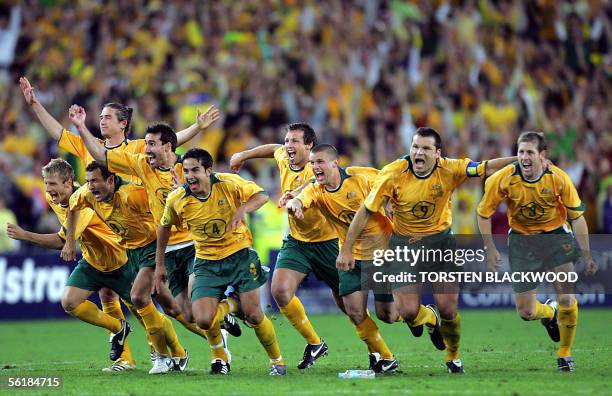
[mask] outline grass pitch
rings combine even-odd
[[[242,337],[229,340],[233,355],[232,372],[228,377],[207,375],[211,356],[204,340],[187,331],[174,321],[182,343],[192,353],[187,372],[156,376],[146,374],[151,366],[143,330],[133,318],[129,319],[135,331],[129,337],[138,366],[135,371],[120,373],[104,373],[99,370],[108,364],[108,338],[103,330],[73,319],[30,322],[3,322],[0,326],[0,377],[37,377],[62,376],[64,383],[61,390],[24,390],[0,389],[0,393],[21,394],[159,395],[164,394],[258,395],[385,394],[422,394],[463,395],[494,394],[498,395],[611,394],[610,380],[612,343],[612,310],[596,309],[582,309],[579,314],[579,323],[573,353],[577,363],[577,372],[569,374],[556,372],[556,345],[551,342],[540,322],[525,322],[519,319],[513,310],[462,310],[462,356],[467,374],[452,376],[446,373],[444,362],[445,353],[436,351],[425,334],[419,339],[413,338],[405,324],[379,324],[382,334],[399,361],[401,373],[372,380],[344,380],[337,377],[338,372],[368,367],[366,349],[345,317],[338,315],[312,315],[311,319],[316,329],[329,345],[330,353],[311,368],[302,372],[294,368],[302,355],[304,341],[281,315],[271,315],[289,368],[286,377],[268,377],[268,361],[252,330],[244,327]]]

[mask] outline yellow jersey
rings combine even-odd
[[[253,182],[246,180],[235,174],[219,173],[212,173],[211,178],[211,192],[207,198],[199,198],[194,195],[186,184],[176,189],[169,194],[166,203],[164,214],[161,221],[162,226],[180,225],[184,221],[187,225],[190,233],[195,243],[197,258],[209,260],[221,260],[242,249],[252,246],[252,234],[246,225],[242,224],[234,231],[229,230],[231,221],[238,208],[255,194],[263,193],[263,189]]]
[[[357,211],[370,192],[379,171],[373,168],[361,167],[351,167],[347,168],[339,168],[341,179],[340,185],[332,191],[317,183],[309,184],[297,197],[306,209],[316,205],[329,221],[335,230],[340,240],[340,244],[344,243],[348,229]],[[363,260],[372,260],[374,250],[387,248],[388,237],[393,229],[390,221],[386,216],[382,207],[371,216],[364,229],[357,239],[353,249],[354,259]]]
[[[93,209],[98,216],[119,238],[120,243],[127,249],[134,249],[146,246],[156,240],[156,227],[148,205],[147,195],[144,187],[126,182],[116,175],[115,180],[115,190],[111,198],[107,201],[97,201],[89,189],[88,184],[83,185],[70,197],[70,210],[82,210],[88,208]]]
[[[303,219],[297,219],[293,216],[288,216],[291,237],[303,242],[319,242],[332,240],[337,238],[335,232],[317,208],[313,208],[305,210]],[[310,180],[314,179],[314,175],[310,161],[301,169],[295,169],[291,167],[288,156],[284,147],[279,147],[274,153],[274,157],[278,164],[281,182],[281,189],[282,193],[295,190]]]
[[[386,200],[390,199],[395,208],[392,221],[394,233],[406,236],[416,234],[430,234],[442,232],[450,227],[452,222],[451,197],[454,190],[469,177],[485,177],[486,162],[474,162],[469,159],[456,159],[440,158],[429,175],[424,177],[416,175],[413,171],[410,157],[406,156],[387,165],[380,172],[370,193],[364,203],[367,209],[373,212],[379,212]]]
[[[112,172],[132,174],[136,176],[140,179],[147,192],[149,203],[149,207],[154,219],[155,224],[161,224],[161,220],[163,216],[168,194],[174,189],[174,179],[170,169],[161,169],[151,167],[145,154],[133,154],[126,151],[112,150],[114,151],[107,151],[107,161],[108,169]],[[178,223],[172,227],[169,241],[169,245],[174,245],[193,241],[185,225]],[[182,183],[184,179],[182,164],[180,157],[176,157],[180,160],[174,166],[174,170]]]
[[[80,159],[85,166],[94,161],[93,157],[89,153],[82,138],[64,129],[58,142],[58,147],[74,155]],[[131,153],[144,153],[145,149],[145,142],[143,139],[131,140],[125,139],[119,146],[109,147],[101,139],[100,142],[104,144],[105,149],[109,152],[114,151],[125,151]],[[120,177],[133,183],[140,184],[141,180],[133,175],[126,173],[117,173]]]
[[[125,249],[120,245],[117,237],[113,232],[95,213],[92,209],[83,209],[78,216],[75,238],[79,241],[83,257],[91,266],[100,271],[105,272],[111,272],[123,266],[127,261],[127,257]],[[66,219],[68,206],[53,203],[49,194],[45,194],[46,200],[58,218],[62,226],[58,234],[62,240],[66,241]]]
[[[485,184],[485,192],[477,210],[478,214],[487,219],[494,214],[499,203],[506,199],[508,207],[507,213],[510,227],[517,232],[524,234],[537,234],[552,231],[567,224],[567,219],[573,220],[584,214],[585,208],[570,177],[561,169],[555,166],[549,166],[537,181],[528,181],[522,176],[519,163],[516,162],[505,167],[492,175]]]

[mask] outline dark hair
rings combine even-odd
[[[190,158],[197,160],[205,169],[212,168],[213,164],[213,159],[209,152],[203,149],[196,148],[192,148],[187,151],[183,156],[183,160]]]
[[[517,145],[523,142],[537,142],[537,148],[538,152],[542,151],[547,150],[547,144],[543,133],[541,132],[530,131],[526,131],[521,133],[517,141]]]
[[[42,168],[42,174],[44,179],[52,174],[59,176],[63,182],[70,181],[74,180],[75,175],[72,166],[68,162],[61,158],[54,158],[47,164]]]
[[[114,176],[114,173],[110,172],[108,168],[100,163],[96,161],[93,161],[86,166],[86,171],[89,172],[93,172],[94,170],[99,169],[103,178],[106,180],[107,179],[111,176]]]
[[[129,132],[131,124],[131,119],[133,111],[132,107],[119,103],[115,102],[106,103],[103,107],[108,107],[116,110],[117,118],[119,122],[123,121],[127,121],[126,126],[124,130],[124,135],[127,136]]]
[[[417,135],[423,137],[430,137],[434,138],[435,143],[435,147],[438,149],[442,149],[442,143],[441,138],[439,134],[435,129],[428,127],[420,127],[415,131],[415,135]]]
[[[294,131],[299,130],[303,132],[303,140],[306,145],[312,143],[315,147],[317,138],[314,130],[309,124],[305,123],[292,123],[285,127],[286,132]]]
[[[312,155],[320,152],[324,152],[328,154],[333,159],[338,159],[339,154],[338,153],[337,149],[332,145],[328,144],[320,144],[316,146],[311,150]]]
[[[173,128],[168,125],[164,123],[157,123],[148,126],[146,130],[145,134],[160,134],[160,138],[162,145],[169,143],[171,144],[172,153],[176,150],[177,144],[177,137],[175,132]]]

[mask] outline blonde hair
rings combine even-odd
[[[63,182],[70,180],[74,180],[74,171],[72,167],[68,162],[63,159],[59,158],[54,158],[46,165],[42,169],[42,173],[43,179],[53,174],[59,176]]]

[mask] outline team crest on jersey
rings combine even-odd
[[[434,199],[442,197],[444,193],[442,189],[442,185],[438,183],[431,185],[432,193],[431,195],[433,199]]]
[[[546,187],[544,187],[541,192],[543,194],[552,194],[552,190]]]
[[[349,192],[348,191],[346,196],[347,200],[354,199],[357,195],[357,193],[352,191]]]
[[[257,269],[257,266],[254,264],[256,263],[251,262],[249,266],[249,271],[253,277],[253,280],[257,280],[259,276]]]
[[[303,184],[301,176],[298,176],[292,181],[291,186],[291,190],[294,190],[298,188]]]
[[[222,206],[226,204],[228,202],[223,198],[221,199],[219,199],[217,204],[218,206]]]

